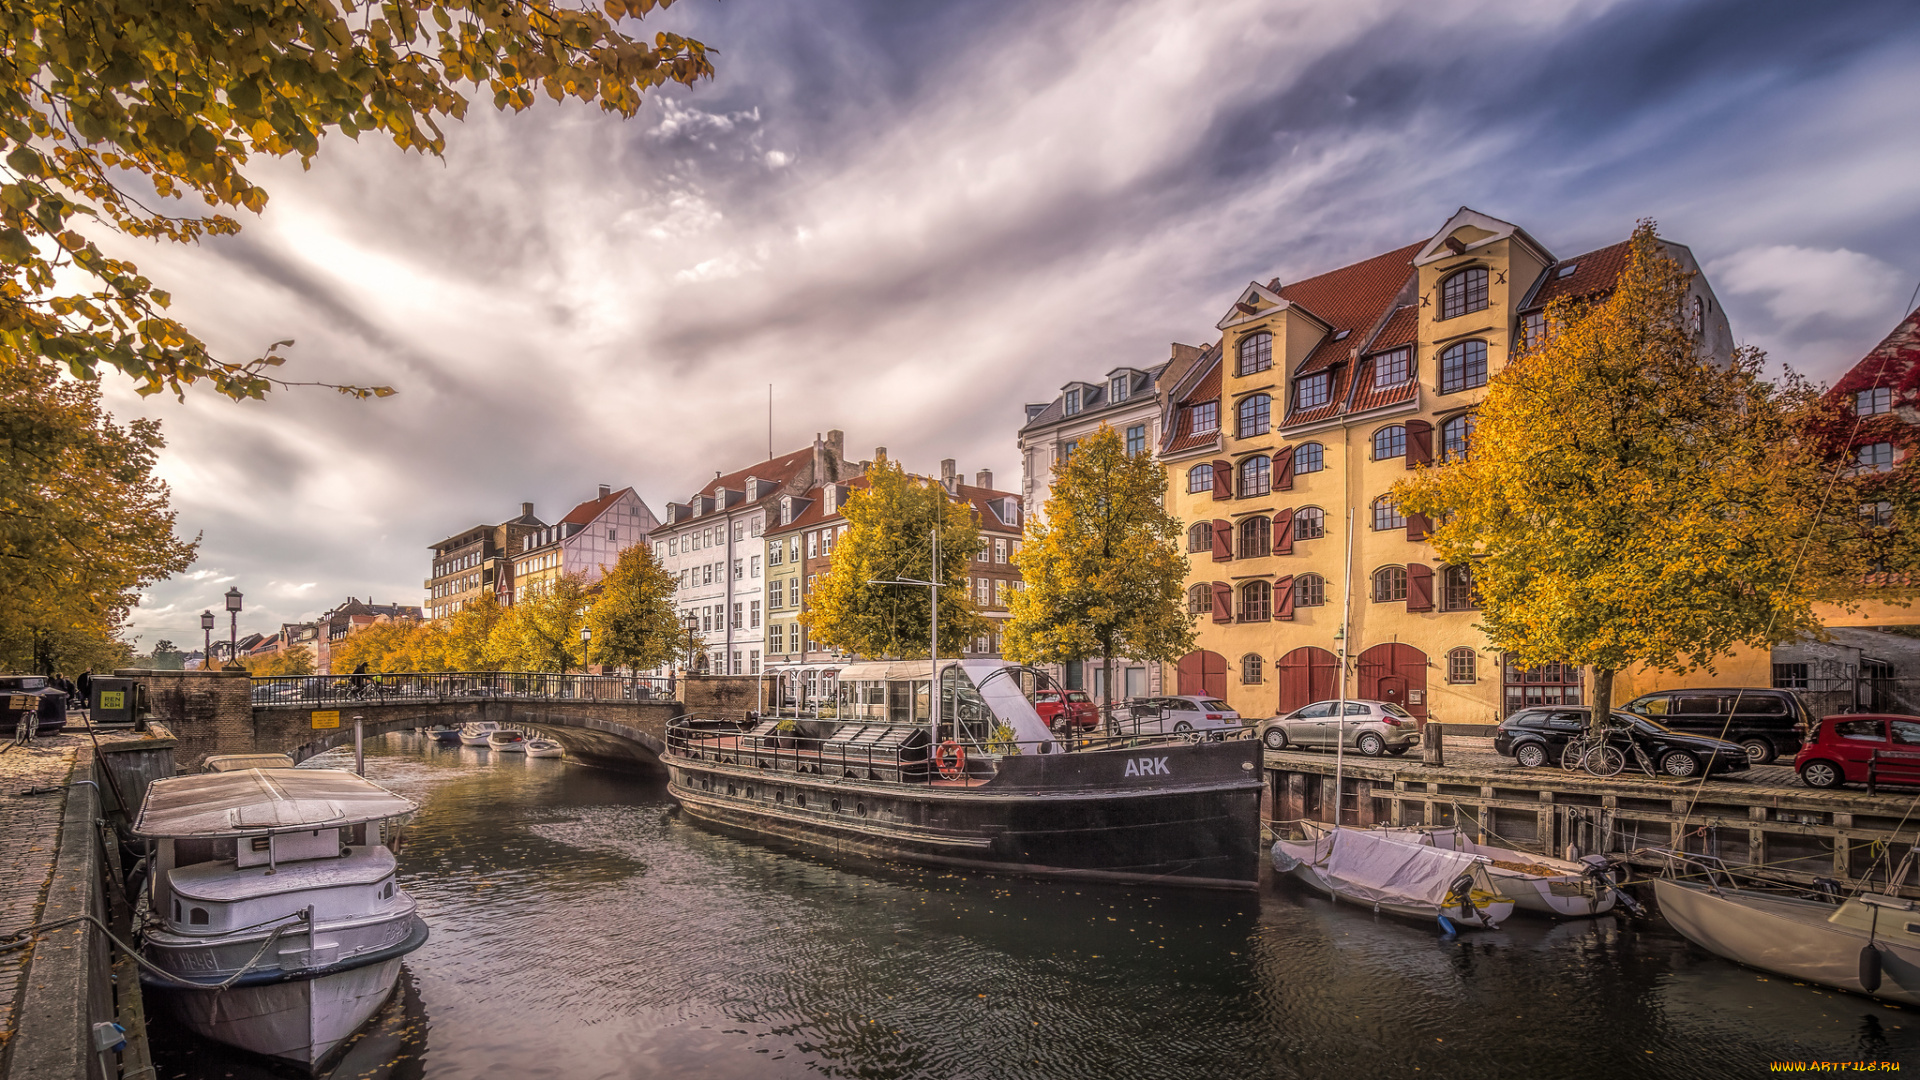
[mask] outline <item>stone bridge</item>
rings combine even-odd
[[[244,672],[130,670],[115,673],[138,680],[145,691],[148,714],[166,724],[180,742],[174,755],[180,772],[195,771],[207,756],[238,753],[285,753],[299,761],[352,741],[355,717],[361,718],[366,737],[427,726],[485,721],[537,731],[562,743],[572,759],[591,765],[657,772],[668,720],[690,710],[680,700],[627,700],[609,693],[601,700],[573,685],[555,685],[553,693],[513,692],[481,697],[414,676],[367,676],[366,686],[381,687],[417,680],[406,694],[369,693],[363,698],[335,700],[339,695],[324,693],[321,700],[279,700],[256,693],[255,681]],[[678,688],[702,716],[740,716],[755,705],[759,690],[751,676],[683,679]]]

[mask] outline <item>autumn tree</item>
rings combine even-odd
[[[1081,442],[1055,474],[1042,515],[1029,516],[1024,545],[1014,561],[1025,583],[1014,595],[1003,644],[1005,656],[1021,664],[1057,663],[1098,657],[1102,662],[1105,710],[1111,715],[1114,657],[1124,656],[1170,662],[1193,649],[1193,624],[1183,602],[1183,582],[1189,568],[1181,549],[1182,523],[1164,509],[1166,471],[1146,454],[1127,454],[1119,434],[1105,424]]]
[[[507,608],[491,634],[489,654],[504,670],[565,673],[569,668],[581,666],[580,632],[589,600],[587,587],[579,574],[567,573],[546,583]]]
[[[157,453],[164,444],[156,422],[139,418],[119,426],[100,409],[98,385],[64,378],[54,366],[33,359],[0,360],[0,668],[41,671],[110,670],[115,658],[126,655],[116,637],[143,589],[191,564],[197,542],[177,539],[167,486],[152,475]]]
[[[586,622],[592,633],[592,655],[606,665],[640,670],[657,667],[675,657],[688,637],[680,627],[672,603],[677,579],[656,562],[650,544],[636,544],[621,552],[614,566],[604,575]]]
[[[644,91],[672,82],[690,85],[713,72],[703,44],[667,32],[636,38],[625,24],[672,0],[625,0],[572,4],[546,0],[425,0],[363,5],[350,0],[164,0],[132,6],[112,0],[11,0],[0,7],[0,259],[0,364],[50,358],[85,380],[118,368],[147,395],[204,380],[232,398],[259,397],[275,384],[276,346],[249,360],[217,359],[190,329],[165,313],[171,298],[125,259],[110,257],[98,244],[105,233],[183,243],[239,230],[229,211],[261,212],[268,195],[243,171],[256,155],[311,163],[324,134],[382,133],[402,148],[439,156],[446,146],[439,122],[464,117],[473,95],[501,110],[527,110],[542,92],[557,102],[571,97],[628,117],[636,113]],[[392,393],[386,387],[339,387],[355,396]]]
[[[1662,251],[1651,221],[1633,234],[1630,258],[1610,297],[1587,305],[1561,300],[1548,307],[1546,342],[1517,356],[1490,381],[1465,459],[1421,470],[1393,487],[1402,508],[1437,520],[1431,541],[1442,560],[1471,568],[1490,644],[1525,664],[1569,662],[1593,667],[1592,725],[1599,726],[1610,709],[1613,675],[1634,664],[1679,672],[1705,667],[1740,644],[1761,648],[1820,629],[1811,605],[1860,573],[1845,544],[1858,528],[1820,510],[1828,473],[1809,429],[1823,408],[1814,390],[1790,374],[1778,382],[1762,378],[1763,354],[1743,348],[1726,360],[1703,355],[1686,305],[1689,275]]]
[[[507,610],[490,591],[465,603],[459,611],[442,621],[444,630],[444,671],[486,671],[499,670],[499,665],[490,653],[490,642],[495,628],[504,617]]]
[[[969,562],[981,546],[979,529],[971,505],[950,495],[939,482],[908,475],[897,463],[881,460],[868,470],[866,486],[855,489],[841,510],[849,531],[835,542],[829,572],[815,585],[809,609],[800,616],[812,639],[826,646],[872,658],[907,658],[929,654],[932,614],[928,589],[922,586],[869,584],[875,581],[916,580],[941,582],[939,616],[942,655],[959,656],[966,641],[989,633],[992,625],[975,608],[968,585]],[[939,534],[941,561],[935,577],[931,539]]]
[[[312,653],[308,649],[296,647],[258,658],[242,657],[242,663],[252,677],[304,676],[315,673]]]

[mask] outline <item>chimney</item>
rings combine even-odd
[[[940,463],[940,477],[941,483],[950,493],[956,490],[958,479],[955,459],[942,459]]]
[[[976,486],[983,489],[992,489],[992,484],[993,476],[990,470],[983,469],[978,471],[976,475]]]
[[[609,485],[601,484],[598,488],[598,498],[603,499],[607,498],[610,494],[611,490]]]
[[[835,478],[829,472],[828,449],[820,433],[816,433],[815,439],[812,445],[810,483],[814,486],[824,484]]]
[[[887,461],[887,447],[878,445],[875,449],[875,463],[881,463]]]
[[[522,517],[532,517],[534,509],[534,503],[530,502],[522,502]]]

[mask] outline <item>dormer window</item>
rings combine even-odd
[[[1272,342],[1270,333],[1261,332],[1242,338],[1238,346],[1238,354],[1237,375],[1242,377],[1270,369],[1272,365]]]
[[[1299,410],[1310,409],[1325,405],[1331,400],[1331,373],[1321,372],[1298,379],[1295,384],[1294,409]]]
[[[1562,279],[1570,276],[1578,269],[1578,263],[1570,263],[1560,267],[1556,270],[1554,275],[1556,279]]]
[[[1109,393],[1110,401],[1116,404],[1126,401],[1129,396],[1129,390],[1130,376],[1123,374],[1112,377],[1109,386]]]
[[[1218,403],[1214,400],[1190,406],[1191,422],[1190,432],[1195,435],[1210,433],[1218,429]]]
[[[1376,389],[1402,385],[1411,378],[1411,348],[1401,348],[1375,357],[1373,361],[1373,385]]]
[[[1488,305],[1488,271],[1483,267],[1472,267],[1460,271],[1446,278],[1441,284],[1441,319],[1448,319],[1485,309]]]
[[[1069,416],[1077,415],[1081,410],[1081,391],[1077,387],[1065,391],[1063,397],[1063,412]]]

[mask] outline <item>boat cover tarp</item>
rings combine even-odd
[[[1463,876],[1472,876],[1478,861],[1473,855],[1440,849],[1403,838],[1388,836],[1378,831],[1336,829],[1332,854],[1328,857],[1323,875],[1337,891],[1363,900],[1414,904],[1438,908],[1443,905],[1454,882]]]
[[[158,838],[218,837],[257,834],[303,827],[331,827],[410,814],[416,804],[354,773],[329,769],[251,769],[233,772],[185,775],[157,780],[150,784],[132,831],[137,835]]]

